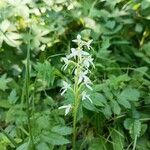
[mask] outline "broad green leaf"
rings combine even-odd
[[[37,126],[41,129],[46,129],[50,128],[50,117],[47,115],[41,115],[40,117],[36,119]]]
[[[125,129],[129,130],[131,128],[133,120],[130,118],[126,118],[124,122],[124,125]]]
[[[91,93],[90,96],[92,101],[94,105],[99,106],[104,106],[105,103],[106,105],[106,99],[101,93],[95,92],[93,93]]]
[[[19,125],[21,125],[26,122],[27,122],[27,116],[26,112],[20,109],[20,105],[15,105],[9,109],[6,114],[6,118],[5,119],[6,123],[14,123],[14,122]]]
[[[93,102],[92,104],[89,100],[86,100],[82,101],[82,106],[87,109],[92,111],[96,111],[96,109],[94,105],[93,106]]]
[[[37,147],[36,145],[37,150],[43,150],[41,149],[46,150],[53,150],[53,146],[49,147],[51,146],[48,146],[45,142],[42,142],[38,143]]]
[[[127,100],[132,101],[138,101],[140,96],[140,94],[138,90],[136,89],[130,88],[132,87],[128,87],[122,91],[119,97],[119,99],[123,99],[121,98],[125,99],[124,98]]]
[[[131,105],[128,100],[124,97],[120,97],[119,96],[118,103],[126,108],[131,108]]]
[[[57,133],[61,135],[68,135],[72,133],[72,128],[71,127],[63,126],[55,126],[50,130]]]
[[[0,100],[0,108],[10,108],[11,107],[10,103],[6,100]]]
[[[143,9],[148,9],[146,8],[150,7],[150,0],[143,0],[141,3],[142,10]]]
[[[112,110],[114,113],[115,114],[119,115],[121,111],[121,109],[117,101],[113,100],[112,100],[110,104],[111,104]]]
[[[108,21],[107,22],[105,25],[107,28],[112,29],[115,27],[116,23],[113,19],[112,21],[110,20]]]
[[[62,136],[62,135],[52,132],[47,132],[42,135],[41,136],[42,140],[44,140],[44,141],[53,145],[64,145],[70,143],[70,141]]]
[[[102,112],[105,116],[107,118],[111,117],[112,113],[110,105],[107,104],[102,110]]]
[[[129,129],[129,132],[132,138],[134,139],[140,136],[141,128],[141,124],[140,120],[136,119],[127,118],[124,122],[124,126],[128,131]]]

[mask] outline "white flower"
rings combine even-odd
[[[87,46],[88,50],[89,49],[91,48],[90,44],[91,44],[93,40],[89,40],[87,43],[86,41],[84,45]]]
[[[65,109],[65,115],[67,115],[70,111],[72,108],[71,104],[67,104],[69,105],[65,105],[58,108],[59,109]]]
[[[81,35],[78,34],[77,37],[77,39],[71,40],[74,42],[78,44],[84,43],[83,42],[81,38]]]
[[[85,51],[81,51],[82,56],[89,56],[90,54],[89,53]]]
[[[85,78],[89,78],[85,75],[89,72],[87,70],[83,72],[80,72],[79,75],[78,84],[80,84]]]
[[[63,82],[63,87],[60,89],[63,90],[61,93],[62,96],[67,90],[71,88],[71,85],[64,81]]]
[[[73,48],[71,48],[71,54],[66,57],[69,59],[73,57],[76,58],[77,55],[78,57],[78,53],[79,53],[77,49]]]
[[[93,103],[91,99],[89,94],[86,93],[86,91],[84,91],[81,93],[82,99],[82,100],[86,100],[87,99],[92,103]]]
[[[64,68],[64,70],[66,70],[70,62],[70,60],[68,58],[64,57],[60,60],[62,61],[66,62],[65,63],[62,68]]]
[[[90,46],[93,40],[91,40],[87,41],[87,42],[82,40],[81,37],[82,36],[78,34],[77,37],[77,39],[71,40],[76,43],[82,47],[83,46],[85,46],[89,49],[92,47]]]
[[[90,56],[86,57],[83,61],[83,65],[88,69],[91,64],[94,68],[95,67],[93,62],[93,58]]]
[[[78,50],[74,48],[71,48],[71,54],[67,56],[67,59],[71,59],[73,56],[75,60],[76,57],[79,57],[81,60],[81,57],[87,56],[91,55],[89,53],[82,50],[83,49]]]
[[[93,90],[91,86],[89,86],[93,84],[92,83],[90,79],[86,76],[84,76],[84,82],[85,86],[91,90]]]

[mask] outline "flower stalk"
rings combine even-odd
[[[92,66],[94,67],[93,59],[90,54],[86,51],[84,51],[85,48],[89,50],[91,49],[90,43],[91,45],[92,40],[87,41],[87,42],[82,40],[80,35],[77,35],[77,39],[73,40],[71,40],[77,44],[77,48],[71,48],[71,53],[65,57],[62,58],[62,61],[65,63],[62,68],[65,70],[71,66],[72,66],[73,70],[73,79],[71,82],[71,84],[65,81],[63,81],[63,86],[61,90],[61,95],[65,94],[68,90],[72,91],[74,96],[74,102],[71,104],[69,104],[59,107],[59,109],[65,109],[65,115],[67,115],[72,109],[73,125],[73,138],[72,142],[73,150],[75,150],[76,144],[77,129],[76,128],[77,119],[77,115],[80,104],[82,101],[83,100],[89,100],[92,104],[92,101],[89,94],[87,94],[87,89],[92,90],[92,83],[88,76],[88,75],[90,72],[90,66]]]

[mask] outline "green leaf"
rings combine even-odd
[[[10,108],[11,107],[10,103],[6,100],[0,100],[0,107],[3,108]]]
[[[91,93],[90,96],[92,101],[94,105],[99,106],[104,106],[105,103],[106,105],[106,99],[101,93],[95,92],[93,93]]]
[[[144,74],[148,71],[148,67],[140,67],[135,69],[136,73],[138,72]]]
[[[126,118],[124,121],[124,125],[125,129],[129,130],[130,129],[132,125],[133,119],[129,118]]]
[[[71,127],[63,126],[64,127],[60,126],[56,126],[54,127],[50,130],[61,135],[68,135],[72,133],[72,128]]]
[[[121,92],[121,93],[119,97],[119,100],[121,98],[125,98],[126,100],[133,101],[138,101],[140,96],[140,94],[138,90],[136,89],[134,89],[130,87],[129,87],[125,89]]]
[[[108,21],[107,22],[105,25],[107,28],[112,29],[115,27],[116,23],[113,19],[112,21],[110,20]]]
[[[27,143],[24,143],[17,148],[16,150],[29,150],[29,142],[25,142]]]
[[[141,129],[140,136],[144,135],[148,127],[148,125],[146,124],[141,124]]]
[[[140,136],[141,128],[141,122],[140,121],[136,119],[137,120],[134,120],[133,124],[133,128],[134,129],[130,130],[130,134],[132,134],[134,138],[139,137]]]
[[[126,108],[131,108],[131,104],[127,101],[129,100],[125,100],[127,99],[123,97],[119,97],[118,102],[118,103]]]
[[[102,109],[102,112],[105,116],[106,118],[110,118],[112,114],[111,108],[110,105],[106,104],[108,105],[104,105],[106,106]]]
[[[131,138],[135,139],[136,138],[140,136],[141,128],[141,124],[140,120],[136,119],[127,118],[124,122],[124,126],[128,131],[129,129],[129,132],[131,136]]]
[[[89,145],[89,149],[87,150],[108,150],[107,147],[105,140],[101,138],[94,138]]]
[[[41,129],[46,129],[50,128],[50,117],[47,115],[44,115],[40,116],[40,117],[36,119],[37,126]]]
[[[47,143],[41,142],[39,143],[38,143],[37,147],[36,145],[37,150],[43,150],[41,149],[46,150],[53,150],[53,146],[51,146],[51,147],[46,144]]]
[[[136,32],[141,33],[143,29],[142,25],[138,23],[137,25],[136,23],[135,30]]]
[[[49,42],[50,40],[50,38],[46,37],[45,36],[51,31],[46,28],[43,27],[45,26],[40,26],[36,24],[33,24],[31,28],[32,28],[32,36],[31,47],[32,49],[36,48],[40,48],[39,47],[41,43],[45,43],[45,44]]]
[[[52,86],[54,82],[55,78],[55,71],[54,67],[52,67],[50,63],[47,61],[43,62],[45,63],[40,63],[38,62],[35,68],[37,72],[37,76],[39,80],[40,82],[41,80],[41,83],[45,86]]]
[[[92,111],[96,111],[96,109],[94,105],[93,106],[93,102],[92,104],[89,100],[86,100],[82,101],[82,106],[87,109]]]
[[[18,99],[17,94],[15,88],[14,91],[13,89],[8,97],[8,100],[10,104],[15,104]]]
[[[119,115],[121,111],[121,109],[118,103],[114,100],[111,101],[111,106],[114,113],[115,114]]]
[[[7,78],[6,75],[7,74],[5,74],[1,76],[0,79],[0,90],[5,91],[7,89],[8,89],[7,83],[8,84],[12,79],[11,78]]]
[[[113,150],[123,150],[124,146],[124,136],[118,131],[114,129],[111,131],[111,136],[113,144]]]
[[[42,140],[44,140],[44,141],[53,145],[64,145],[70,143],[70,141],[62,136],[62,135],[56,133],[50,132],[46,132],[42,135],[41,136]]]

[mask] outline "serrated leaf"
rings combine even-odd
[[[10,104],[15,104],[18,99],[18,98],[15,88],[14,91],[13,89],[8,97],[8,100]]]
[[[106,104],[108,105],[105,105],[104,109],[102,109],[102,113],[104,114],[106,118],[110,118],[112,114],[111,108],[110,105]]]
[[[128,131],[129,129],[129,132],[131,136],[131,138],[135,139],[136,138],[140,136],[141,128],[141,124],[140,120],[136,119],[127,118],[124,122],[124,126]]]
[[[126,108],[131,108],[131,104],[127,101],[129,100],[125,100],[127,99],[123,97],[119,97],[118,102],[118,103]]]
[[[133,125],[133,129],[130,130],[130,132],[133,136],[135,138],[140,136],[141,128],[141,122],[138,120],[134,120]]]
[[[42,129],[46,129],[50,128],[50,117],[47,115],[44,115],[40,116],[40,117],[36,119],[36,122],[39,128]]]
[[[52,67],[50,63],[47,61],[43,62],[45,63],[37,63],[36,67],[35,68],[37,72],[37,76],[39,80],[41,80],[43,85],[46,86],[52,86],[55,78],[55,71],[54,67]]]
[[[92,111],[96,111],[96,109],[94,105],[93,106],[93,102],[92,104],[89,100],[86,100],[82,101],[82,106],[87,109]]]
[[[63,126],[56,126],[52,128],[51,131],[55,132],[61,135],[68,135],[72,133],[72,128],[71,127]]]
[[[121,92],[121,93],[119,97],[119,100],[121,98],[131,101],[138,101],[138,100],[140,96],[140,94],[138,90],[136,89],[134,89],[129,87],[127,88]]]
[[[112,100],[111,103],[112,110],[114,113],[115,114],[119,115],[121,111],[121,109],[118,103],[114,100]]]
[[[47,132],[42,135],[41,136],[42,140],[44,140],[44,141],[53,145],[64,145],[70,143],[70,141],[62,136],[62,135],[55,133],[51,132]]]
[[[112,21],[110,20],[108,21],[107,22],[105,25],[107,28],[112,29],[115,27],[116,23],[113,19]]]
[[[90,96],[92,101],[94,105],[99,106],[104,106],[105,103],[106,105],[106,99],[101,93],[93,92],[95,93],[91,93]]]
[[[7,89],[8,89],[7,83],[8,84],[11,80],[11,78],[7,78],[6,75],[7,74],[5,74],[1,76],[0,79],[0,90],[5,91]]]
[[[46,150],[53,150],[53,146],[51,146],[51,147],[46,144],[47,143],[42,142],[38,143],[37,148],[36,146],[37,150],[43,150],[41,149]]]

